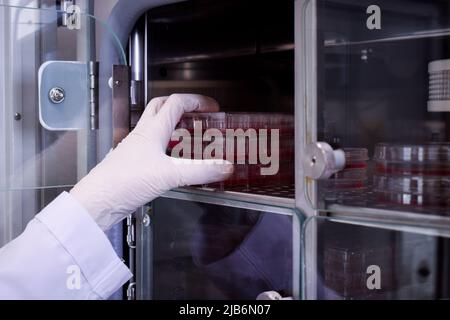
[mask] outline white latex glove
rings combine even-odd
[[[233,165],[227,161],[177,159],[169,157],[165,152],[173,132],[183,113],[196,111],[213,112],[219,110],[218,103],[211,98],[198,95],[186,94],[175,94],[168,97],[155,98],[149,103],[135,129],[86,176],[78,183],[74,187],[70,192],[87,210],[101,228],[105,231],[143,205],[154,199],[173,188],[189,185],[196,185],[216,182],[224,180],[233,172]]]

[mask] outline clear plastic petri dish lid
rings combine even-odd
[[[392,193],[400,193],[420,195],[427,195],[435,197],[441,197],[450,198],[450,177],[437,177],[415,176],[404,176],[374,175],[374,182],[373,187],[375,192]]]
[[[367,166],[368,156],[368,150],[364,148],[343,148],[346,160],[346,165],[344,169],[336,173],[328,179],[319,182],[319,187],[326,190],[335,191],[343,190],[342,191],[358,190],[365,189],[368,184]]]
[[[375,148],[374,160],[379,162],[410,163],[437,163],[446,165],[450,167],[450,141],[445,143],[432,143],[417,145],[408,145],[396,144],[380,143]]]
[[[432,143],[421,145],[408,145],[380,144],[375,147],[375,170],[378,174],[387,175],[418,176],[432,176],[436,177],[445,176],[450,176],[450,143]]]
[[[277,129],[281,130],[281,134],[286,133],[293,132],[295,120],[293,115],[288,114],[276,113],[256,113],[233,112],[231,113],[227,113],[227,128],[237,128],[246,129],[250,128],[257,129]]]
[[[342,148],[343,152],[344,150],[346,162],[359,162],[368,161],[369,159],[368,153],[368,149],[362,148]]]
[[[380,191],[375,193],[378,203],[388,205],[390,209],[397,209],[402,210],[406,207],[410,211],[415,211],[423,213],[429,213],[432,209],[433,214],[450,216],[449,207],[450,209],[450,198],[444,196],[434,195],[429,193],[427,194],[414,194],[402,192],[384,192]]]
[[[366,168],[358,168],[354,169],[345,169],[334,174],[329,180],[335,179],[354,180],[364,180],[368,179],[367,170]]]
[[[237,129],[246,129],[250,128],[259,129],[279,129],[284,130],[289,129],[294,130],[294,119],[293,115],[276,113],[245,113],[235,112],[233,113],[217,112],[208,113],[194,112],[192,113],[185,113],[181,119],[177,127],[190,129],[193,128],[194,121],[201,121],[204,128],[211,128],[224,129],[228,128]]]
[[[202,130],[213,128],[221,130],[227,129],[226,128],[227,121],[225,112],[214,112],[208,113],[195,112],[191,113],[185,113],[182,117],[176,128],[183,128],[188,130],[193,129],[197,127],[201,124]]]
[[[365,189],[368,185],[368,177],[366,169],[345,169],[338,172],[328,179],[319,181],[319,188],[331,191],[343,191],[358,190]]]
[[[368,185],[368,181],[366,180],[360,180],[340,179],[333,179],[329,180],[320,180],[318,186],[320,190],[325,192],[330,191],[335,192],[344,191],[354,191],[366,189]]]

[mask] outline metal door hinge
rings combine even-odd
[[[90,119],[90,127],[92,131],[98,129],[98,124],[99,120],[98,119],[99,101],[98,96],[99,98],[98,78],[99,70],[99,63],[90,61],[89,64],[89,87]]]
[[[73,61],[47,61],[40,66],[39,71],[39,119],[42,126],[48,130],[55,131],[84,130],[96,130],[98,127],[98,114],[99,104],[98,93],[99,89],[98,82],[99,66],[98,62],[92,61],[85,62]],[[66,76],[70,73],[70,77]]]
[[[67,27],[68,29],[75,30],[80,30],[81,28],[81,8],[72,1],[62,0],[61,3],[61,8],[62,14],[61,21],[61,25]]]
[[[133,274],[133,277],[129,281],[128,286],[126,290],[126,295],[128,300],[136,300],[136,282],[135,278],[136,270],[136,250],[135,223],[136,219],[131,215],[126,218],[126,230],[127,228],[126,237],[126,242],[128,246],[128,266],[130,270]]]
[[[126,291],[127,299],[128,300],[136,300],[136,283],[134,282],[130,282],[128,286]]]
[[[135,231],[135,226],[133,220],[131,216],[129,216],[126,221],[127,229],[127,231],[126,240],[129,247],[129,248],[134,249],[136,248]]]

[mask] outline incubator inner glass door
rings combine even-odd
[[[33,8],[31,3],[27,7],[19,6],[23,1],[9,1],[10,5],[0,5],[0,73],[2,78],[0,85],[2,99],[1,106],[0,128],[3,132],[0,139],[0,190],[16,190],[71,186],[90,169],[96,161],[96,138],[98,131],[98,109],[95,105],[104,97],[105,92],[98,93],[108,87],[108,80],[112,72],[112,64],[125,64],[125,57],[123,49],[108,26],[89,13],[82,3],[66,8],[45,7]],[[120,58],[106,66],[101,63],[102,56],[96,57],[95,33],[102,34],[102,41],[110,41]],[[110,87],[106,95],[111,95]],[[103,44],[99,41],[98,48]]]
[[[55,7],[55,1],[0,1],[0,191],[0,222],[1,234],[0,245],[20,233],[28,220],[63,190],[67,190],[86,174],[97,162],[97,139],[102,132],[98,116],[102,102],[110,106],[112,93],[107,81],[111,76],[113,64],[126,64],[124,50],[107,24],[90,14],[88,1],[77,1],[77,5],[64,8]],[[108,63],[102,53],[103,44],[109,45]],[[106,147],[111,149],[112,139]],[[109,60],[112,55],[119,58]],[[103,40],[96,43],[96,37]]]

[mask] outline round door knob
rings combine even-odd
[[[330,178],[331,176],[345,167],[345,154],[343,150],[333,150],[329,144],[324,142],[315,142],[307,145],[303,151],[302,160],[302,165],[304,176],[316,180],[321,180]]]

